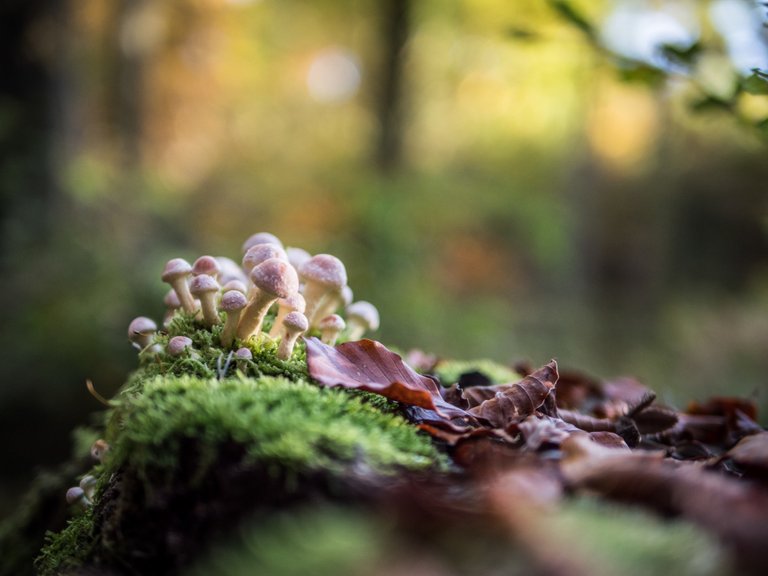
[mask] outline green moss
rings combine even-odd
[[[681,521],[664,520],[639,510],[599,502],[593,499],[583,498],[566,504],[560,512],[552,518],[552,527],[595,565],[604,568],[604,573],[643,576],[652,576],[657,574],[708,575],[728,573],[723,552],[711,538],[691,524]]]
[[[376,519],[358,512],[336,508],[321,507],[293,513],[281,513],[263,523],[251,525],[242,531],[240,535],[213,550],[206,558],[184,574],[191,576],[215,574],[226,574],[230,576],[250,576],[254,574],[268,574],[273,576],[335,575],[340,576],[370,573],[384,547],[382,526]]]
[[[109,467],[113,469],[126,466],[144,476],[149,468],[172,469],[181,443],[186,439],[194,439],[203,445],[213,447],[229,442],[243,445],[252,461],[268,462],[292,469],[340,470],[342,465],[360,457],[380,472],[399,467],[422,468],[435,464],[439,459],[429,440],[399,416],[383,413],[339,390],[320,389],[305,382],[292,382],[283,378],[264,377],[257,379],[242,377],[223,380],[183,377],[157,377],[143,382],[143,394],[120,399],[114,415],[121,425],[112,428],[114,436],[107,439],[111,446]]]
[[[439,378],[442,384],[447,387],[457,382],[459,378],[462,374],[475,371],[483,374],[489,378],[492,384],[503,384],[520,380],[520,375],[515,372],[510,368],[488,359],[470,360],[469,361],[457,360],[449,360],[441,361],[434,370],[435,375]]]
[[[87,511],[69,520],[67,526],[60,532],[47,534],[47,542],[34,562],[34,567],[38,575],[43,576],[71,573],[83,564],[88,557],[95,543],[93,532],[93,509],[89,507]]]

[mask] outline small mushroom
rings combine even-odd
[[[333,293],[329,293],[320,309],[317,309],[313,316],[314,322],[314,326],[322,319],[337,312],[338,309],[348,306],[353,300],[353,293],[350,287],[346,285],[341,288],[341,290]]]
[[[305,311],[305,301],[302,295],[297,292],[296,293],[286,298],[278,299],[278,312],[269,334],[273,338],[277,338],[281,333],[283,321],[287,314],[296,311],[302,313]]]
[[[284,244],[273,234],[266,232],[261,232],[252,235],[243,243],[242,248],[243,253],[247,252],[249,248],[258,244],[272,244],[277,246],[282,249]]]
[[[349,305],[346,310],[348,333],[348,340],[359,340],[365,332],[378,330],[380,320],[378,311],[375,306],[368,302],[364,301],[358,301]]]
[[[285,250],[289,263],[298,271],[301,265],[305,262],[311,258],[311,254],[305,250],[301,248],[293,247],[286,247]]]
[[[100,462],[103,462],[106,455],[110,448],[108,443],[102,439],[97,439],[92,445],[90,450],[90,454],[92,458]]]
[[[200,301],[202,310],[204,323],[210,327],[221,322],[216,309],[216,295],[218,294],[220,287],[218,283],[212,276],[205,274],[200,274],[192,279],[189,286],[190,293]]]
[[[291,357],[296,341],[301,334],[305,332],[309,327],[308,321],[304,315],[296,310],[287,314],[284,319],[282,324],[283,328],[283,335],[278,348],[277,355],[280,360],[287,360]]]
[[[253,358],[253,355],[250,349],[246,347],[242,347],[237,350],[234,355],[238,369],[244,372],[247,370],[248,364]]]
[[[95,476],[88,474],[81,479],[79,486],[84,492],[85,496],[90,500],[92,500],[94,495],[95,489],[97,483],[97,479]]]
[[[196,309],[194,301],[187,284],[187,278],[191,272],[192,268],[190,264],[185,260],[180,258],[175,258],[167,262],[161,277],[162,281],[169,284],[174,289],[183,308],[186,312],[191,313]]]
[[[206,255],[200,257],[193,263],[191,272],[193,276],[198,276],[204,274],[208,275],[216,279],[221,271],[221,267],[217,259],[211,256]]]
[[[145,317],[137,317],[129,324],[128,331],[128,338],[138,350],[143,350],[151,345],[154,339],[154,336],[157,330],[157,326],[155,322],[149,318]]]
[[[66,493],[66,500],[69,505],[79,506],[78,507],[84,510],[88,508],[91,504],[83,489],[79,486],[69,488]]]
[[[219,309],[226,312],[226,321],[220,337],[221,345],[225,348],[229,348],[234,339],[240,319],[241,313],[247,304],[247,299],[244,293],[237,290],[230,290],[223,295],[219,304]]]
[[[220,256],[215,258],[219,264],[220,270],[217,280],[223,285],[232,280],[238,280],[244,283],[247,283],[247,277],[243,272],[239,264],[228,257]]]
[[[178,357],[184,354],[189,349],[191,350],[193,342],[190,337],[182,336],[175,336],[169,340],[166,350],[169,355],[173,357]]]
[[[305,313],[312,326],[314,317],[318,310],[322,309],[326,299],[334,297],[347,283],[347,275],[343,263],[337,258],[331,255],[320,254],[314,256],[305,262],[299,270],[299,275],[304,284],[304,297],[306,301]]]
[[[240,292],[245,295],[248,291],[247,286],[242,281],[233,279],[224,284],[221,289],[222,294],[234,290]]]
[[[322,319],[318,326],[321,332],[321,340],[326,344],[330,346],[334,345],[339,335],[346,325],[344,320],[338,314],[332,314]]]
[[[166,306],[166,312],[163,319],[163,326],[167,329],[177,309],[181,308],[181,304],[175,291],[171,288],[166,294],[163,301]]]
[[[279,258],[287,261],[287,257],[284,250],[279,246],[272,244],[263,243],[252,246],[243,256],[242,264],[242,268],[246,275],[250,274],[254,267],[271,258]]]
[[[248,305],[241,317],[236,336],[243,340],[260,331],[264,317],[272,303],[279,298],[285,298],[298,291],[298,278],[296,272],[285,260],[278,258],[271,258],[253,268],[250,277],[256,289],[252,295]]]

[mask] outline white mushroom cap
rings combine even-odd
[[[328,345],[334,345],[339,334],[346,326],[345,322],[338,314],[332,314],[327,316],[321,320],[318,326],[321,332],[321,340]]]
[[[325,254],[319,254],[312,257],[301,266],[299,271],[299,275],[304,282],[314,282],[330,288],[340,290],[343,286],[347,284],[347,277],[346,270],[343,263],[339,259],[334,256]]]
[[[190,291],[192,295],[199,299],[202,296],[219,291],[220,287],[217,281],[211,276],[207,274],[200,274],[193,278],[190,283]]]
[[[230,291],[237,291],[243,294],[247,294],[248,290],[247,286],[239,280],[235,280],[233,279],[224,284],[221,289],[222,295]]]
[[[263,243],[252,246],[245,254],[242,261],[242,267],[245,273],[249,275],[254,267],[271,258],[277,258],[288,261],[285,251],[277,245]]]
[[[273,234],[266,232],[261,232],[252,235],[243,243],[242,250],[243,253],[247,252],[249,248],[258,244],[266,243],[275,245],[282,249],[284,244]]]
[[[297,331],[301,332],[305,332],[309,327],[307,318],[299,311],[295,311],[286,315],[283,324],[285,327],[293,332]]]
[[[247,278],[245,274],[238,263],[228,257],[220,256],[216,258],[220,268],[218,279],[220,283],[225,284],[231,280],[238,280],[244,283],[247,282]]]
[[[238,290],[231,290],[226,292],[225,292],[221,298],[219,305],[219,309],[228,313],[241,310],[247,305],[247,299],[244,293]]]
[[[221,266],[216,258],[206,255],[198,258],[192,265],[192,275],[197,276],[204,274],[211,276],[215,278],[218,276],[221,270]]]
[[[301,248],[295,247],[286,247],[285,250],[289,263],[293,266],[298,270],[302,264],[311,258],[311,254],[305,250]]]
[[[364,324],[367,330],[374,330],[378,329],[380,322],[379,314],[377,308],[372,304],[366,301],[358,301],[349,305],[346,309],[347,320],[354,318]]]
[[[348,306],[352,303],[354,299],[354,295],[352,289],[346,284],[341,291],[341,295],[344,307]]]
[[[254,285],[261,291],[267,294],[274,296],[274,299],[282,298],[286,298],[297,292],[299,283],[296,272],[285,259],[277,258],[270,258],[254,267],[250,274],[250,278]]]
[[[166,294],[163,301],[167,308],[171,310],[177,309],[181,307],[181,303],[174,289],[170,289]]]
[[[78,486],[69,488],[66,493],[66,500],[69,505],[79,504],[87,506],[88,502],[85,492],[82,488]]]
[[[183,354],[187,348],[191,348],[193,343],[189,337],[183,336],[176,336],[171,338],[167,345],[167,350],[168,354],[172,356],[177,357]]]

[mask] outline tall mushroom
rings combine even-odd
[[[308,322],[305,316],[300,312],[294,311],[286,315],[282,323],[283,329],[283,335],[279,345],[277,355],[280,360],[287,360],[291,357],[297,338],[309,328]]]
[[[345,307],[352,303],[353,299],[353,294],[352,289],[346,285],[339,291],[329,294],[325,299],[323,304],[315,312],[312,319],[312,325],[316,326],[320,320],[337,312],[338,309]]]
[[[232,280],[238,280],[242,282],[247,282],[247,278],[238,263],[228,257],[220,256],[216,258],[220,271],[217,280],[223,285]]]
[[[200,274],[192,279],[189,286],[191,294],[200,301],[202,309],[204,324],[210,327],[221,322],[216,309],[216,296],[220,288],[219,284],[213,277],[206,274]]]
[[[347,276],[345,267],[339,259],[331,255],[321,254],[314,256],[301,265],[299,272],[300,277],[304,284],[304,297],[306,301],[305,314],[312,326],[315,315],[323,306],[326,299],[334,297],[347,283]]]
[[[237,330],[242,310],[247,306],[247,299],[243,292],[236,290],[231,290],[223,294],[219,305],[219,309],[227,313],[227,317],[220,338],[221,345],[225,348],[229,348],[233,341]]]
[[[366,331],[372,331],[378,329],[380,321],[378,311],[375,306],[368,302],[364,301],[358,301],[351,304],[347,307],[346,312],[348,335],[349,340],[359,340]]]
[[[287,257],[284,250],[279,246],[272,244],[263,243],[252,246],[244,255],[242,261],[242,268],[246,275],[249,275],[254,267],[271,258],[279,258],[287,261]]]
[[[298,290],[298,278],[296,272],[288,262],[279,258],[271,258],[254,267],[251,272],[250,277],[256,289],[252,295],[248,305],[241,317],[236,336],[244,340],[260,330],[266,312],[274,301],[280,298],[286,298]]]
[[[184,310],[189,313],[195,312],[196,308],[194,301],[187,284],[187,278],[191,272],[192,268],[190,264],[185,260],[181,258],[175,258],[167,262],[161,277],[162,281],[169,284],[176,293]]]
[[[337,338],[346,325],[344,320],[338,314],[333,314],[324,318],[320,321],[318,326],[321,332],[321,340],[326,344],[330,346],[335,345]]]
[[[278,300],[278,312],[271,329],[269,333],[270,337],[276,338],[280,335],[284,318],[291,312],[296,311],[302,313],[305,311],[306,304],[302,295],[297,292],[287,298],[282,298]]]
[[[284,244],[273,234],[266,232],[260,232],[252,235],[243,243],[242,248],[243,253],[247,252],[249,248],[258,244],[263,244],[263,243],[275,245],[282,249]]]

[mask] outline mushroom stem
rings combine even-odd
[[[260,330],[265,316],[271,305],[278,299],[276,296],[257,289],[253,295],[250,302],[241,315],[236,333],[237,337],[244,340]]]
[[[234,340],[239,324],[242,311],[240,310],[233,310],[228,312],[223,330],[222,330],[220,339],[222,347],[229,348]]]
[[[196,306],[193,298],[189,290],[186,278],[182,277],[171,280],[169,283],[177,295],[185,312],[191,313],[196,311]]]
[[[305,316],[299,312],[295,311],[286,315],[283,325],[283,335],[280,342],[277,353],[277,357],[282,360],[286,360],[290,359],[298,337],[308,329],[308,322]]]

